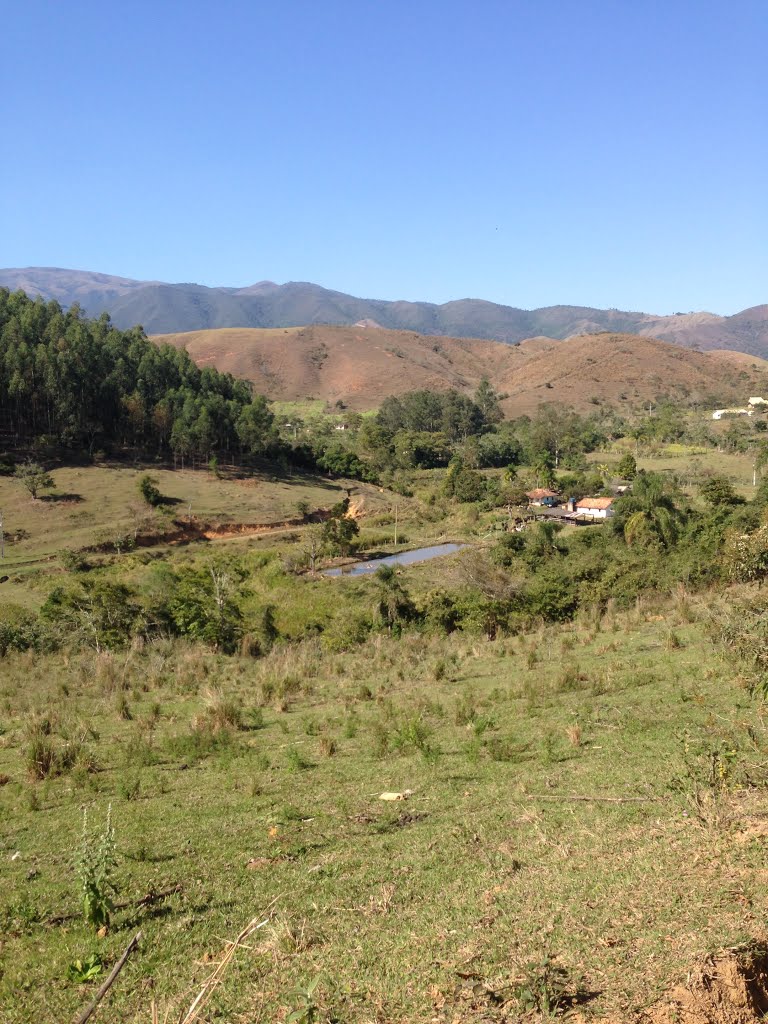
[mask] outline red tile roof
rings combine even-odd
[[[575,508],[587,508],[603,510],[610,508],[613,503],[614,499],[610,497],[589,497],[576,502]]]
[[[533,500],[549,497],[559,497],[558,493],[545,488],[536,488],[530,492],[526,492],[526,497]]]

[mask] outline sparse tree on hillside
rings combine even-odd
[[[50,488],[54,486],[54,481],[51,475],[39,464],[35,462],[29,461],[15,468],[14,477],[27,489],[33,500],[37,499],[40,490]]]
[[[163,502],[163,497],[157,485],[157,479],[148,474],[144,474],[140,479],[138,483],[138,488],[141,495],[146,504],[154,508],[160,506]]]
[[[323,525],[321,535],[324,546],[333,553],[348,554],[352,549],[354,538],[359,534],[359,527],[356,521],[347,514],[349,509],[349,499],[347,498],[332,507],[330,516]]]
[[[413,618],[416,612],[415,606],[400,580],[393,566],[387,565],[381,565],[375,574],[374,579],[377,593],[376,604],[376,610],[380,619],[390,633],[399,628],[400,624]]]
[[[478,386],[474,396],[474,401],[481,411],[486,424],[490,425],[498,423],[505,417],[500,405],[499,397],[490,383],[487,377],[483,377]]]

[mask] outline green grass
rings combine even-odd
[[[66,980],[68,964],[99,951],[107,971],[138,927],[146,937],[97,1016],[102,1021],[148,1020],[152,993],[163,1011],[189,1004],[231,937],[275,900],[269,921],[238,954],[207,1015],[214,1021],[279,1020],[302,1002],[292,991],[321,975],[316,996],[327,1017],[347,1021],[430,1021],[444,1012],[451,1019],[515,1020],[521,1010],[516,995],[548,954],[565,972],[567,990],[593,993],[583,1010],[599,1015],[645,1005],[703,953],[758,934],[768,911],[764,847],[755,826],[768,812],[765,768],[768,735],[761,712],[704,635],[707,598],[662,606],[641,602],[634,612],[492,643],[470,638],[378,637],[346,655],[327,654],[314,641],[276,649],[263,660],[218,658],[197,649],[161,643],[108,655],[17,656],[3,661],[0,685],[0,915],[0,1005],[4,1024],[69,1020],[95,988]],[[100,822],[110,802],[117,838],[121,909],[101,940],[83,924],[74,868],[84,806]],[[74,763],[58,776],[35,782],[28,777],[29,723],[43,718],[55,748],[80,743]],[[135,907],[143,895],[178,886],[181,890],[154,906]],[[414,790],[407,802],[381,802],[380,792]],[[629,798],[625,804],[571,800],[575,795]]]
[[[693,496],[697,493],[697,483],[709,475],[723,476],[733,484],[739,494],[749,500],[754,496],[756,489],[753,484],[754,455],[749,453],[721,452],[711,448],[701,448],[679,444],[667,444],[660,447],[657,454],[648,454],[641,449],[637,456],[637,468],[651,472],[675,473],[681,479],[684,489]],[[588,460],[592,463],[610,465],[618,461],[619,456],[629,450],[634,455],[634,446],[621,441],[609,452],[590,453]]]
[[[282,422],[296,416],[304,419],[322,415],[335,415],[327,411],[327,403],[324,399],[307,399],[303,400],[285,401],[272,401],[271,409],[278,421]],[[339,416],[343,418],[343,411],[339,411]]]
[[[161,493],[175,501],[155,515],[150,529],[162,533],[174,530],[173,519],[191,517],[208,524],[277,524],[297,517],[297,505],[304,500],[313,509],[328,508],[345,495],[346,482],[308,476],[266,477],[258,474],[239,478],[224,470],[221,479],[206,470],[164,470],[147,467],[99,466],[63,467],[52,470],[56,489],[34,501],[14,478],[0,475],[0,506],[6,539],[2,573],[12,577],[2,588],[0,599],[30,606],[38,605],[63,570],[58,555],[64,550],[88,549],[121,531],[132,534],[137,517],[145,516],[148,509],[139,496],[138,481],[147,471],[156,478]],[[387,497],[369,485],[353,483],[355,493],[371,512],[388,507]],[[153,552],[175,557],[174,548],[153,547]]]

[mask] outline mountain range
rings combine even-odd
[[[84,271],[35,267],[22,269],[0,269],[0,286],[59,301],[65,307],[77,302],[91,317],[107,310],[118,327],[126,328],[139,323],[151,334],[197,331],[213,328],[281,328],[324,324],[368,326],[415,332],[420,334],[484,339],[515,343],[538,335],[560,340],[579,335],[611,332],[657,338],[688,348],[731,350],[768,358],[768,304],[759,305],[726,317],[707,312],[679,313],[667,317],[638,312],[561,305],[526,310],[477,299],[462,299],[441,304],[363,299],[304,282],[274,283],[266,280],[244,288],[216,287],[137,280]]]

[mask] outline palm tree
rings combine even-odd
[[[639,473],[634,482],[632,492],[617,502],[614,529],[621,532],[628,546],[658,546],[668,550],[677,542],[684,517],[667,483],[661,475],[654,473]]]
[[[596,466],[596,471],[602,478],[605,485],[612,474],[612,469],[607,463],[601,463]]]
[[[413,617],[415,610],[412,600],[399,579],[395,570],[391,565],[384,564],[379,567],[374,576],[377,594],[376,599],[376,611],[381,620],[386,626],[389,633],[395,628],[399,628],[400,623]]]

